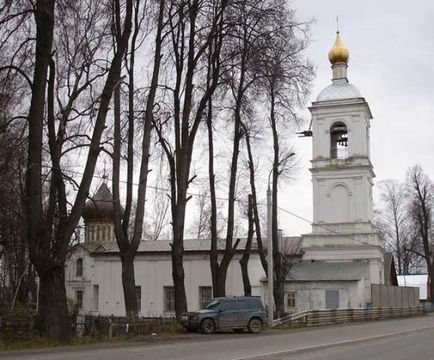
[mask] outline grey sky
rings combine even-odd
[[[404,179],[408,166],[418,163],[422,166],[430,177],[434,180],[434,71],[433,67],[434,53],[434,21],[434,2],[426,0],[409,1],[397,0],[371,0],[359,1],[326,0],[295,0],[291,2],[297,10],[298,19],[315,19],[312,29],[312,41],[307,51],[308,56],[316,67],[317,75],[310,99],[310,103],[323,88],[330,84],[331,72],[327,54],[335,39],[336,15],[339,16],[341,38],[350,52],[348,75],[349,81],[358,87],[362,95],[369,103],[373,116],[371,131],[371,158],[377,178],[375,182],[389,178]],[[294,144],[301,159],[301,167],[297,180],[294,184],[282,185],[279,205],[308,219],[312,219],[312,194],[310,176],[311,138],[293,138],[289,140]],[[281,212],[280,225],[286,235],[294,235],[310,232],[310,225],[293,217]],[[310,118],[307,111],[304,116]]]

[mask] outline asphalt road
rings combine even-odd
[[[22,353],[0,353],[0,359],[39,360],[70,360],[74,359],[85,360],[128,360],[164,360],[177,359],[200,360],[278,360],[295,359],[300,360],[313,359],[330,360],[349,359],[353,360],[364,359],[391,359],[395,360],[404,359],[434,359],[434,315],[414,318],[326,327],[267,333],[257,335],[247,334],[234,335],[230,334],[218,334],[206,336],[194,336],[186,340],[173,340],[154,344],[112,345],[98,348],[92,347],[82,347]]]

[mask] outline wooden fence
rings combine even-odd
[[[406,287],[386,285],[375,284],[371,284],[371,297],[372,307],[393,307],[391,308],[412,307],[419,305],[419,287]]]
[[[405,307],[395,308],[389,307],[366,309],[342,309],[305,311],[300,313],[290,315],[273,321],[273,327],[279,326],[283,327],[300,326],[312,326],[327,325],[343,323],[363,321],[379,320],[414,316],[423,314],[423,310],[422,306],[414,306],[412,307]]]

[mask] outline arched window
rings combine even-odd
[[[83,260],[82,258],[78,258],[76,261],[76,277],[82,277],[83,275]]]
[[[330,157],[333,159],[344,159],[348,157],[348,135],[347,128],[345,124],[341,122],[337,122],[332,125],[330,130],[331,146],[331,150]]]

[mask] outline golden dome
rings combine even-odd
[[[340,31],[337,31],[336,38],[335,42],[333,46],[330,50],[328,54],[329,60],[330,61],[332,65],[341,63],[346,64],[348,63],[349,59],[349,53],[348,49],[345,48],[340,37],[339,32]]]

